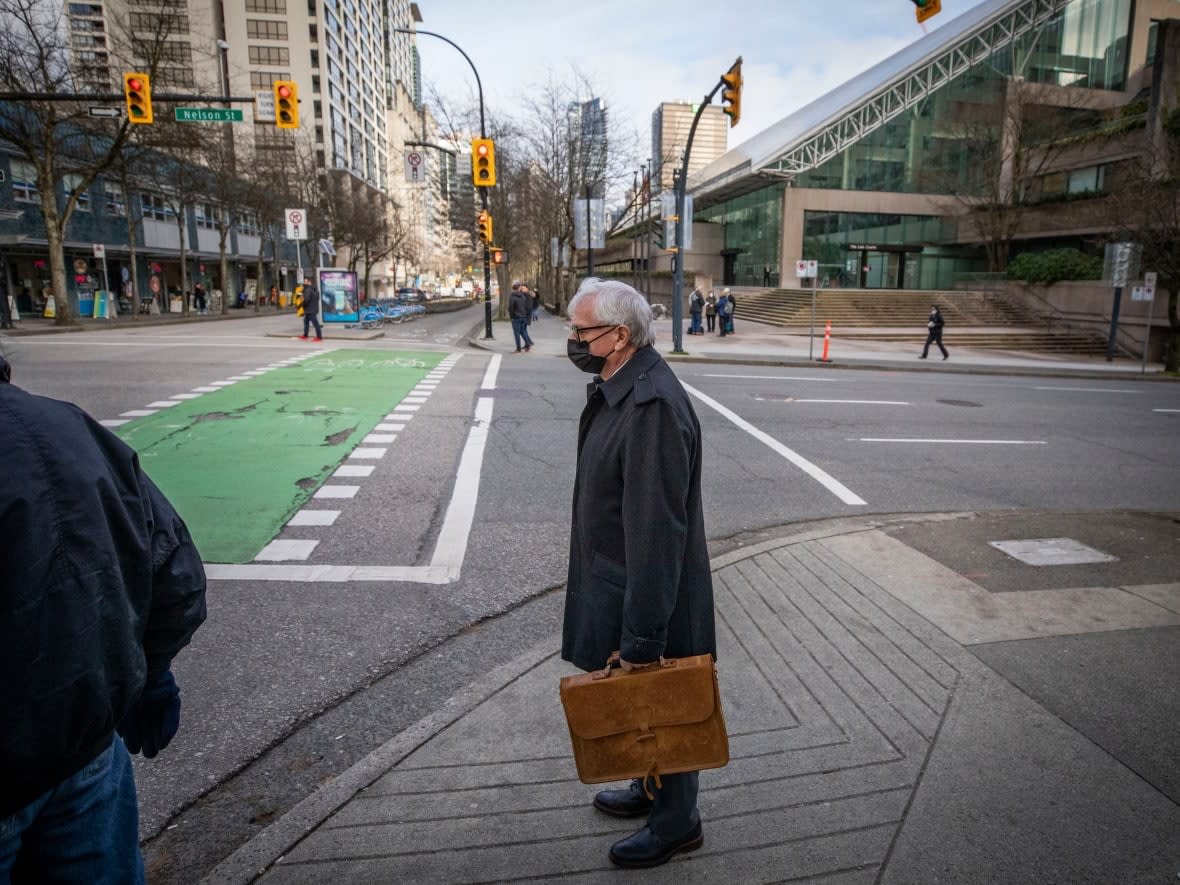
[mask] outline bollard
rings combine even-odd
[[[829,319],[826,323],[824,338],[822,355],[819,361],[822,362],[829,362],[829,350],[831,334],[831,322]]]

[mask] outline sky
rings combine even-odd
[[[701,100],[739,55],[744,59],[741,121],[729,133],[729,148],[735,147],[804,105],[975,6],[981,0],[942,0],[942,11],[919,26],[909,0],[529,0],[417,0],[423,19],[417,29],[438,32],[463,48],[480,73],[488,114],[518,116],[521,98],[549,80],[573,82],[575,69],[586,77],[606,104],[613,123],[635,133],[644,159],[650,151],[651,114],[661,101]],[[453,48],[432,36],[418,36],[424,91],[429,99],[431,86],[456,107],[474,105],[476,93],[470,68]]]

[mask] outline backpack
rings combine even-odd
[[[724,316],[728,316],[732,315],[733,311],[733,302],[727,299],[725,302],[722,312]]]

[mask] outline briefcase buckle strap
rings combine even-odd
[[[648,779],[654,780],[656,790],[662,789],[662,781],[657,767],[654,763],[649,771],[642,780],[641,785],[646,798],[654,801],[655,797],[648,785]]]

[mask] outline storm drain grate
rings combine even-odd
[[[1020,561],[1033,566],[1070,565],[1117,561],[1117,557],[1112,556],[1090,547],[1070,538],[1046,538],[1036,539],[993,541],[987,543],[1004,553]]]

